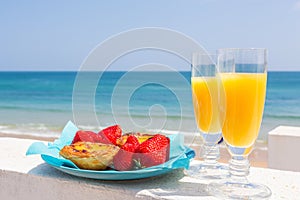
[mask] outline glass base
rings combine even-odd
[[[270,189],[266,186],[260,184],[256,184],[245,182],[247,183],[241,183],[237,181],[231,180],[226,180],[228,181],[223,181],[215,183],[210,183],[207,188],[210,194],[219,198],[232,199],[268,199],[271,195],[272,193]]]
[[[212,179],[210,180],[219,179],[223,179],[228,177],[228,167],[224,165],[218,164],[220,163],[212,164],[208,164],[204,162],[200,163],[199,162],[197,163],[191,163],[191,164],[188,170],[185,170],[185,174],[189,176],[194,178],[205,179]]]

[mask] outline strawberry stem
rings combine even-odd
[[[143,167],[140,161],[140,159],[136,160],[138,159],[133,159],[134,163],[134,167],[132,168],[137,169],[141,169],[146,168],[144,165]]]

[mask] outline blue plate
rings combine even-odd
[[[96,179],[105,180],[127,180],[140,179],[161,175],[170,172],[176,168],[165,168],[161,167],[149,168],[131,171],[125,171],[105,170],[101,171],[91,170],[86,170],[64,166],[65,165],[57,166],[56,164],[52,163],[48,156],[43,156],[42,154],[42,159],[48,164],[53,167],[65,173],[80,177]]]
[[[66,145],[70,144],[75,134],[78,129],[73,123],[69,122],[65,127],[59,139],[47,145],[41,142],[36,142],[32,144],[28,149],[26,155],[40,154],[42,158],[46,163],[55,168],[63,172],[76,176],[95,179],[108,180],[126,180],[139,179],[151,177],[161,175],[170,172],[175,169],[184,168],[188,168],[191,159],[195,156],[195,152],[191,149],[183,145],[183,135],[179,134],[173,135],[167,135],[170,139],[170,160],[163,164],[143,169],[128,171],[105,170],[101,171],[93,170],[87,170],[79,169],[73,162],[62,157],[59,154],[60,149]]]

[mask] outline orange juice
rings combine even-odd
[[[221,133],[221,127],[219,122],[218,99],[218,83],[216,77],[192,77],[191,81],[193,98],[194,111],[198,127],[202,132],[207,133]]]
[[[224,139],[229,145],[237,147],[248,147],[252,145],[255,141],[258,135],[261,123],[263,112],[265,99],[267,74],[265,73],[221,73],[220,76],[221,77],[224,95],[220,95],[220,103],[223,108],[221,112],[221,117],[224,121],[222,131]]]

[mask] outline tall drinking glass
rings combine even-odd
[[[217,161],[219,158],[219,147],[218,142],[222,138],[221,130],[221,126],[219,118],[218,99],[218,83],[216,75],[217,70],[216,63],[216,55],[194,53],[192,56],[191,81],[193,105],[195,118],[198,128],[199,129],[204,142],[201,153],[204,161],[200,164],[191,165],[187,173],[189,175],[193,177],[211,179],[218,179],[223,178],[227,175],[227,171],[224,166],[220,165]]]
[[[263,185],[250,183],[246,177],[249,173],[250,163],[249,165],[248,156],[252,149],[259,132],[263,114],[266,93],[267,73],[267,53],[266,49],[221,49],[218,51],[219,59],[218,63],[219,71],[218,76],[222,87],[219,91],[219,100],[220,118],[222,122],[222,128],[223,138],[232,157],[229,163],[229,178],[221,182],[209,184],[208,189],[213,195],[225,198],[236,199],[259,199],[271,197],[271,192],[269,188]]]

